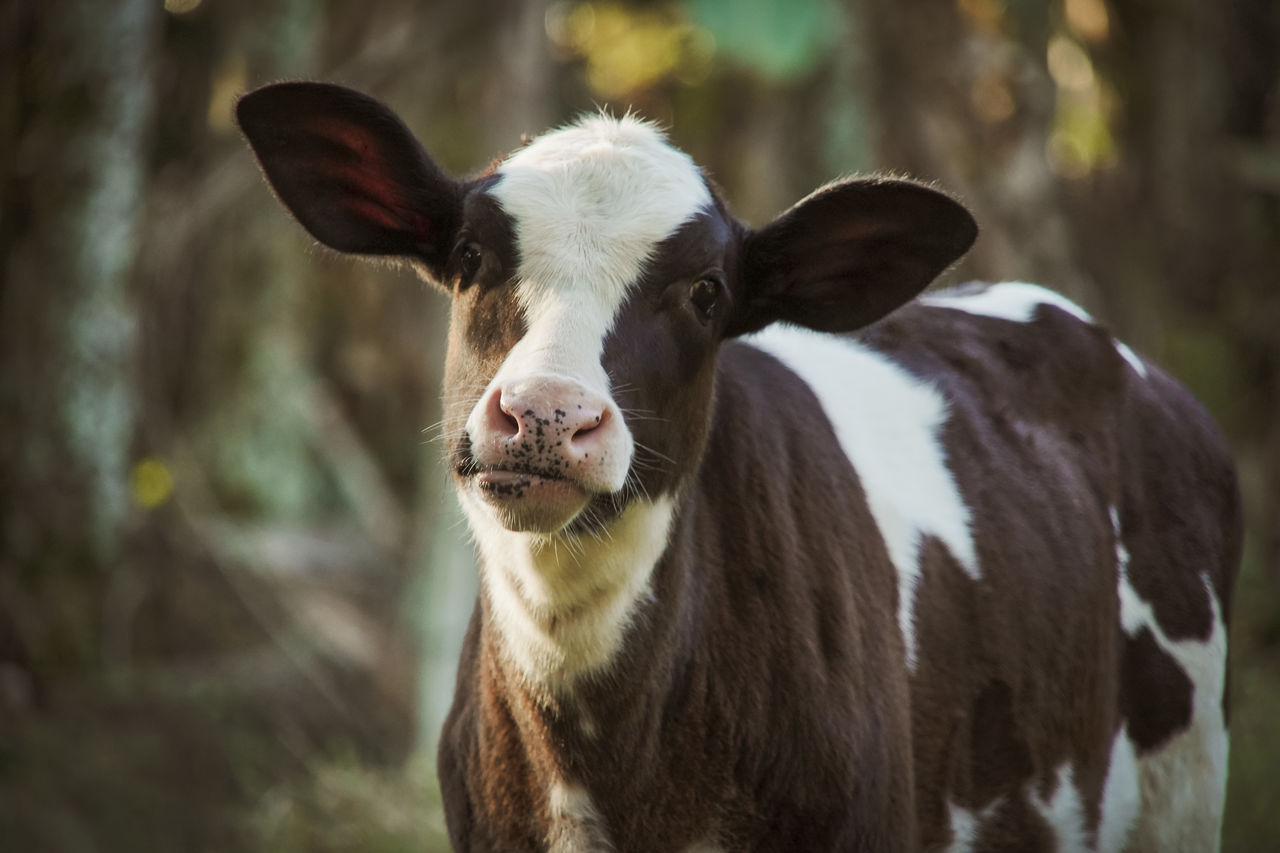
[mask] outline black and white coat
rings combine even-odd
[[[482,588],[464,645],[454,705],[441,740],[439,768],[450,835],[457,850],[647,851],[830,850],[1216,850],[1226,781],[1226,619],[1241,537],[1235,479],[1223,442],[1204,411],[1166,375],[1115,340],[1073,303],[1031,284],[979,286],[914,298],[973,242],[977,230],[964,208],[932,188],[899,180],[848,180],[824,187],[761,229],[736,221],[698,168],[647,122],[596,115],[541,136],[472,181],[446,177],[386,106],[341,87],[299,82],[266,87],[242,98],[237,116],[279,198],[317,239],[338,251],[405,258],[453,296],[445,390],[447,458],[481,558]]]

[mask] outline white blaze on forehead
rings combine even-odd
[[[529,329],[499,372],[547,371],[575,377],[594,389],[607,394],[607,381],[599,362],[605,338],[629,290],[658,244],[712,201],[704,179],[690,157],[671,147],[655,126],[630,116],[619,119],[601,115],[584,118],[568,127],[544,135],[506,160],[499,170],[499,181],[489,191],[513,219],[520,261],[516,276],[518,297]]]

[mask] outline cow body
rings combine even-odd
[[[761,230],[734,221],[701,173],[647,124],[596,117],[543,137],[472,182],[447,179],[382,105],[337,87],[286,83],[245,97],[238,116],[280,197],[320,241],[343,251],[406,257],[453,293],[445,420],[449,462],[480,553],[482,589],[464,645],[454,705],[441,740],[439,768],[450,835],[458,850],[1203,850],[1216,848],[1226,773],[1226,615],[1241,536],[1234,476],[1219,434],[1187,393],[1060,297],[1026,284],[979,286],[908,301],[973,241],[973,223],[956,203],[925,187],[897,181],[851,181],[825,188]]]

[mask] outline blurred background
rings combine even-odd
[[[391,103],[444,166],[463,175],[583,109],[634,110],[670,126],[672,139],[709,169],[740,217],[759,224],[831,177],[880,169],[936,180],[975,210],[984,234],[951,282],[972,278],[1040,280],[1069,294],[1182,379],[1213,411],[1235,447],[1248,509],[1249,539],[1233,612],[1232,760],[1225,837],[1228,851],[1280,849],[1280,172],[1280,6],[1272,0],[848,0],[467,1],[339,0],[21,0],[0,4],[0,848],[16,851],[217,850],[446,850],[432,756],[475,586],[473,558],[433,443],[445,319],[445,300],[406,274],[321,253],[272,198],[230,119],[236,94],[266,82],[302,77],[346,83]]]

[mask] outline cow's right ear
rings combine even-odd
[[[423,263],[431,276],[440,281],[459,226],[465,185],[447,176],[430,158],[400,119],[380,101],[343,87],[306,81],[268,85],[242,96],[235,107],[237,120],[277,196],[309,233],[326,246],[345,253],[403,257]]]
[[[745,334],[780,320],[827,332],[850,332],[869,325],[913,298],[969,249],[977,234],[977,225],[967,209],[945,194],[913,181],[874,178],[839,181],[820,189],[764,227],[748,233],[743,245],[745,292],[726,334]]]

